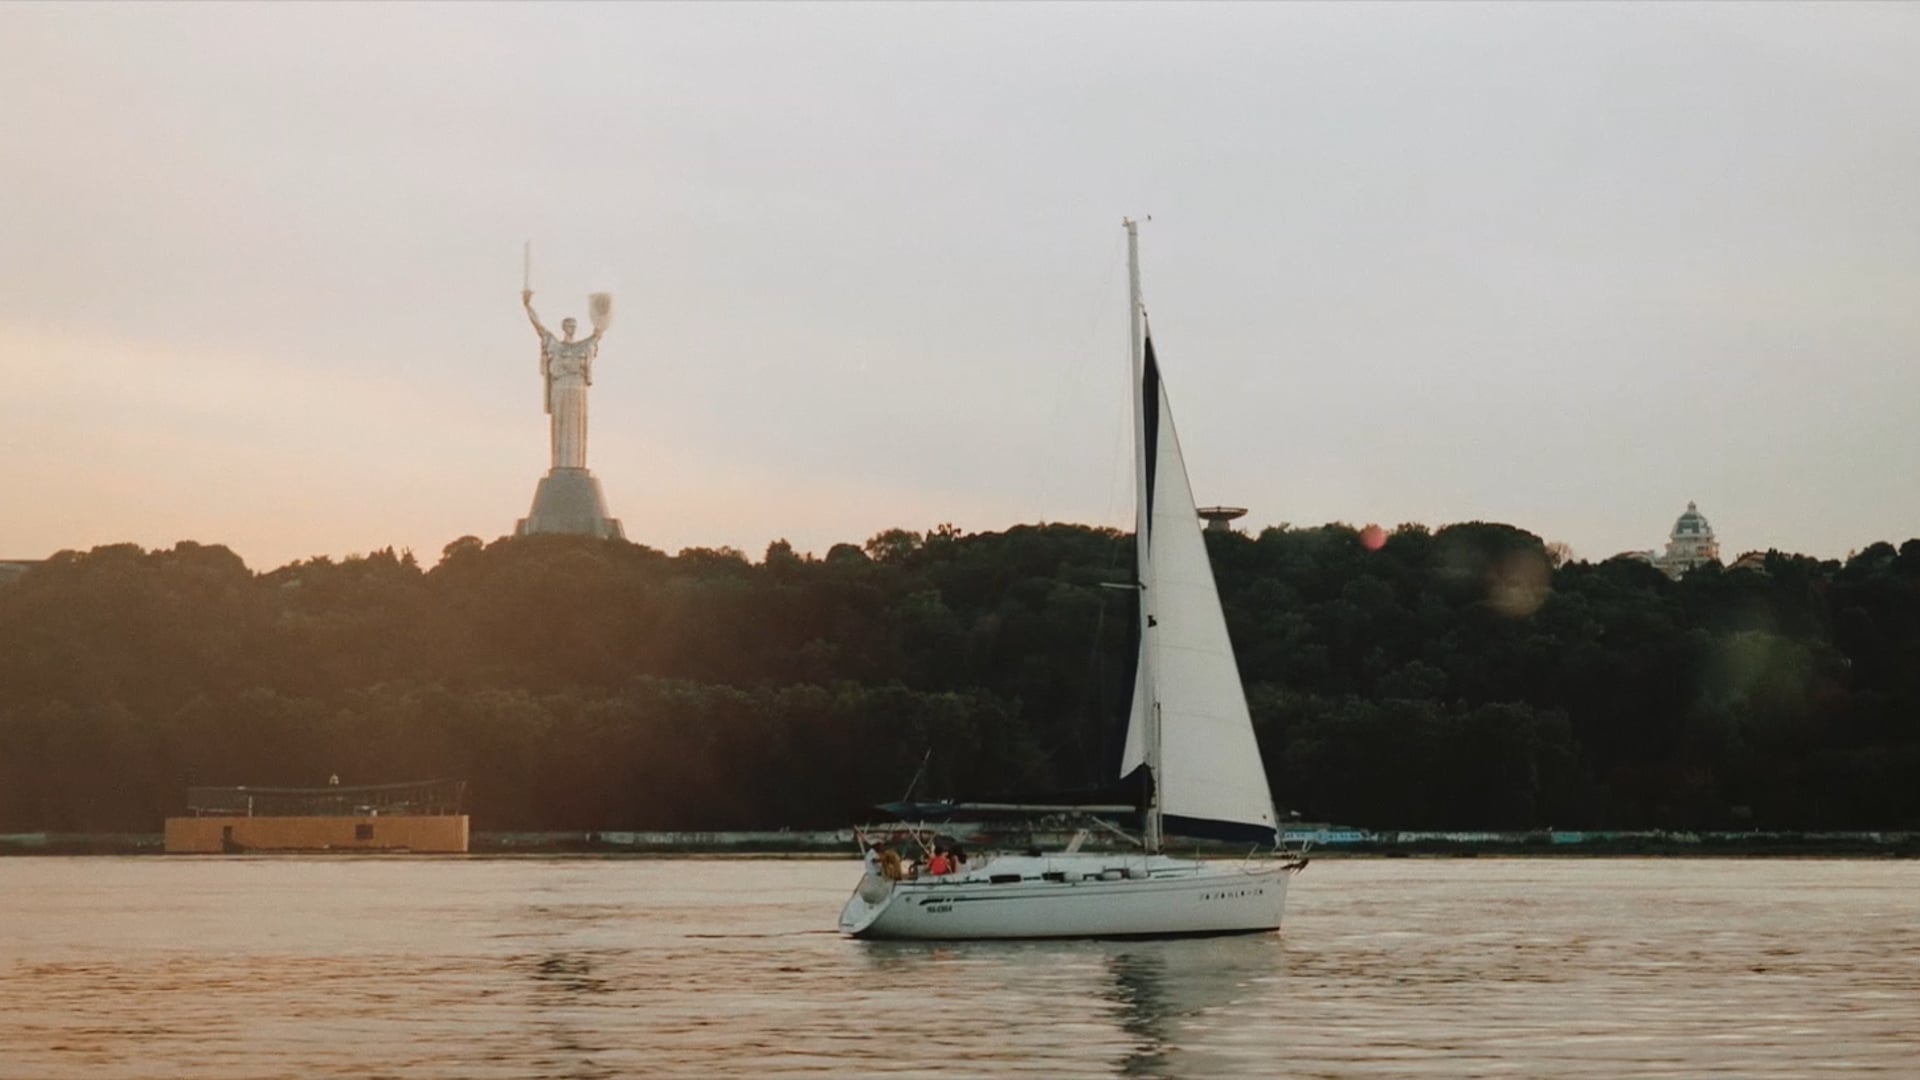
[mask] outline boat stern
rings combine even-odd
[[[841,912],[838,928],[841,933],[854,937],[865,937],[873,925],[892,903],[896,884],[884,875],[879,866],[869,859],[866,870]]]

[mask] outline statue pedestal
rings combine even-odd
[[[610,518],[599,481],[585,468],[555,467],[539,481],[529,516],[516,524],[515,535],[550,534],[586,535],[612,539],[625,539],[620,520]]]

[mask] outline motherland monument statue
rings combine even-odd
[[[540,340],[540,363],[545,409],[550,419],[550,470],[538,483],[531,512],[517,524],[516,535],[551,533],[625,538],[621,523],[608,514],[600,484],[586,467],[588,391],[592,383],[592,367],[612,315],[611,295],[602,292],[589,295],[588,306],[593,333],[576,341],[577,321],[569,316],[561,321],[561,335],[555,335],[542,323],[532,305],[530,244],[523,259],[522,305]]]

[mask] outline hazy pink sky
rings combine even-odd
[[[595,372],[590,462],[631,539],[667,550],[732,544],[757,557],[775,537],[814,552],[894,526],[989,530],[1037,520],[1130,524],[1123,215],[1154,215],[1143,231],[1146,291],[1198,498],[1250,507],[1245,524],[1501,520],[1571,544],[1585,558],[1655,546],[1693,498],[1731,551],[1775,547],[1827,556],[1920,533],[1920,14],[1914,5],[423,5],[3,5],[0,22],[0,559],[121,541],[227,543],[260,570],[302,557],[410,546],[429,563],[452,538],[510,532],[548,461],[534,339],[518,308],[521,242],[532,238],[542,316],[584,315],[586,292],[612,290],[618,311]]]

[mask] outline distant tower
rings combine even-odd
[[[1695,503],[1690,500],[1686,510],[1676,521],[1664,554],[1655,563],[1670,576],[1676,578],[1705,563],[1719,560],[1719,546],[1711,525],[1698,511]]]
[[[1196,509],[1198,516],[1206,521],[1205,530],[1217,532],[1231,532],[1231,521],[1244,516],[1247,512],[1246,508],[1216,506]]]

